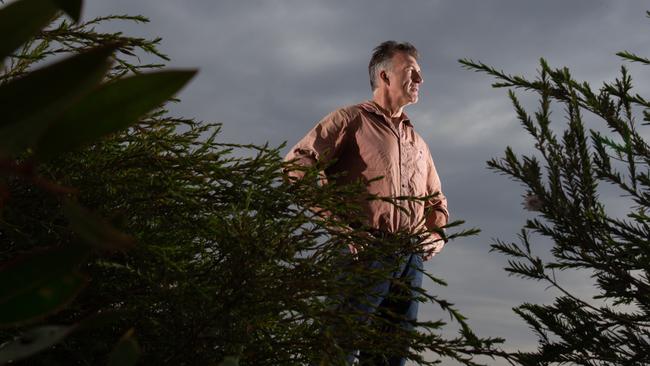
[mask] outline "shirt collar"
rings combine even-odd
[[[384,118],[390,122],[391,120],[390,116],[387,116],[377,104],[377,103],[372,100],[368,100],[359,104],[359,106],[363,109],[369,112],[374,113]],[[408,125],[412,127],[410,119],[406,113],[402,112],[401,118],[400,122],[403,122]]]

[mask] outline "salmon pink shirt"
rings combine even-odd
[[[441,190],[441,183],[429,150],[421,136],[416,132],[407,116],[403,113],[397,126],[386,116],[375,102],[368,101],[339,109],[325,117],[301,140],[291,149],[285,158],[286,161],[295,160],[297,165],[310,166],[319,161],[335,161],[325,172],[327,178],[343,184],[358,181],[366,182],[368,193],[386,197],[436,195],[426,201],[399,201],[400,206],[406,208],[406,213],[390,203],[379,200],[365,200],[361,202],[366,215],[364,223],[376,229],[392,233],[402,230],[414,231],[420,229],[423,222],[429,229],[445,225],[448,221],[447,201]],[[424,217],[427,207],[433,208],[427,218]],[[295,171],[289,174],[296,177],[301,173]],[[435,252],[439,252],[442,248],[441,243]],[[382,179],[369,181],[381,175]]]

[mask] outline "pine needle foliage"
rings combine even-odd
[[[70,304],[45,319],[46,325],[65,326],[65,333],[47,334],[53,345],[25,360],[24,365],[91,365],[107,363],[119,365],[124,354],[141,354],[139,364],[150,365],[341,365],[348,350],[360,348],[404,355],[418,364],[431,365],[446,357],[475,366],[474,355],[498,356],[500,339],[477,337],[452,303],[404,283],[393,284],[415,293],[417,301],[437,304],[459,327],[459,336],[450,339],[440,336],[444,321],[416,321],[414,332],[397,329],[388,337],[382,330],[389,324],[374,314],[368,321],[353,310],[342,307],[346,299],[364,297],[376,283],[393,272],[393,256],[421,250],[420,233],[401,233],[397,241],[371,239],[363,228],[349,231],[336,217],[360,215],[358,199],[395,199],[366,197],[364,186],[319,185],[319,173],[325,166],[310,168],[300,182],[287,183],[284,172],[293,166],[283,163],[279,147],[234,144],[218,141],[220,125],[173,117],[163,106],[140,119],[138,123],[84,147],[38,164],[29,150],[13,162],[30,168],[30,180],[12,171],[2,186],[3,197],[0,224],[0,262],[7,263],[20,254],[53,243],[67,245],[76,240],[80,230],[69,218],[102,216],[115,228],[135,239],[136,244],[128,251],[94,250],[80,269],[91,281]],[[108,45],[116,49],[113,66],[105,76],[109,83],[162,65],[137,63],[137,56],[146,52],[167,60],[157,49],[158,39],[150,40],[94,31],[99,23],[116,20],[147,21],[143,16],[108,16],[74,24],[56,16],[48,27],[9,58],[0,74],[0,85],[21,79],[52,58]],[[0,329],[0,356],[12,342],[30,342],[32,322]],[[343,250],[352,241],[365,248],[355,259]],[[86,209],[70,212],[61,196],[72,197]],[[385,267],[375,270],[362,264],[380,259]],[[449,239],[474,234],[476,230],[458,230]],[[438,355],[434,360],[424,358],[425,351]],[[426,273],[439,286],[445,282]],[[334,215],[324,215],[315,206]]]
[[[536,154],[518,155],[508,146],[504,157],[488,161],[488,167],[522,183],[526,191],[526,208],[537,212],[537,217],[527,221],[519,236],[520,243],[496,241],[491,249],[510,257],[506,271],[522,278],[546,283],[560,293],[552,304],[537,304],[525,303],[514,309],[528,324],[538,337],[539,347],[535,352],[519,352],[513,355],[520,365],[570,364],[575,365],[649,365],[650,361],[650,219],[647,212],[650,207],[650,148],[645,138],[644,126],[650,123],[650,102],[633,91],[632,77],[625,66],[621,67],[619,77],[596,90],[586,82],[575,81],[568,68],[552,69],[543,58],[540,62],[539,75],[534,79],[511,75],[482,63],[464,59],[459,62],[466,68],[493,76],[498,80],[493,87],[506,89],[521,124],[533,138]],[[592,298],[582,298],[563,286],[558,276],[563,271],[578,271],[590,273],[596,295]],[[624,217],[617,216],[606,208],[598,193],[602,185],[614,187],[631,202]],[[530,232],[552,241],[551,258],[544,260],[534,253]],[[539,95],[539,106],[534,113],[528,112],[519,101],[514,89],[520,89]],[[566,124],[562,127],[552,121],[550,109],[554,106],[562,107]],[[650,65],[650,60],[622,51],[618,55],[625,60]],[[602,126],[586,127],[586,120],[602,122]]]

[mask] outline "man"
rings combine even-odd
[[[310,166],[319,161],[334,161],[324,174],[343,184],[360,180],[367,183],[368,192],[380,196],[432,196],[425,202],[414,200],[404,200],[399,203],[405,210],[401,210],[392,203],[380,200],[362,201],[365,217],[361,217],[374,236],[386,237],[403,230],[414,232],[419,231],[423,223],[429,231],[446,225],[448,218],[446,199],[441,191],[441,184],[427,145],[415,130],[409,118],[403,111],[405,106],[418,102],[419,88],[423,81],[418,59],[418,50],[412,44],[387,41],[375,48],[369,64],[370,82],[373,94],[372,100],[339,109],[326,116],[301,140],[290,151],[284,160],[294,160],[296,164]],[[416,253],[402,259],[400,270],[395,272],[395,276],[411,282],[412,287],[421,287],[422,259],[427,260],[441,251],[444,243],[440,235],[434,231],[430,231],[424,249],[423,257]],[[375,311],[388,303],[387,299],[393,289],[388,282],[378,285],[378,293],[356,305],[366,311]],[[417,301],[409,301],[389,310],[409,320],[415,320],[417,313]],[[388,360],[377,362],[390,365],[404,365],[405,359],[389,356]],[[354,256],[359,249],[351,243],[350,250]],[[289,174],[295,178],[300,178],[300,172],[294,171]],[[371,180],[380,176],[384,178]]]

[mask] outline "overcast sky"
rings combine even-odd
[[[502,270],[507,258],[488,250],[495,237],[511,242],[526,218],[534,216],[521,207],[523,188],[507,178],[486,169],[486,159],[501,156],[507,144],[519,152],[528,152],[531,142],[515,118],[504,89],[492,89],[490,77],[461,69],[458,58],[479,60],[510,73],[534,77],[542,56],[553,66],[568,66],[577,79],[589,81],[594,86],[613,79],[623,62],[614,54],[624,49],[650,56],[650,21],[644,15],[650,7],[643,1],[554,0],[550,1],[494,0],[453,0],[389,1],[385,0],[323,1],[234,1],[195,0],[175,1],[87,0],[85,17],[113,14],[143,14],[152,20],[146,25],[116,24],[129,35],[163,38],[160,49],[172,58],[171,66],[200,68],[199,76],[179,95],[183,101],[173,111],[184,116],[223,123],[222,139],[229,142],[279,144],[285,141],[292,145],[322,117],[333,109],[371,98],[366,68],[372,49],[383,40],[409,41],[419,48],[424,79],[418,104],[406,108],[417,130],[428,143],[440,175],[453,219],[466,219],[468,227],[481,227],[481,235],[449,243],[443,252],[426,264],[428,270],[449,283],[447,288],[434,287],[430,281],[424,284],[433,292],[453,302],[468,318],[479,335],[506,337],[506,349],[535,349],[537,339],[510,308],[525,301],[538,302],[551,301],[553,293],[542,284],[510,277]],[[564,275],[561,282],[587,297],[592,283],[583,275]],[[426,307],[420,311],[420,318],[431,320],[445,316],[438,309]],[[648,70],[632,67],[638,85],[647,84]],[[618,194],[604,194],[605,202],[617,210]],[[548,251],[548,245],[538,241],[534,249],[541,254]],[[560,110],[554,116],[555,125],[565,123]]]

